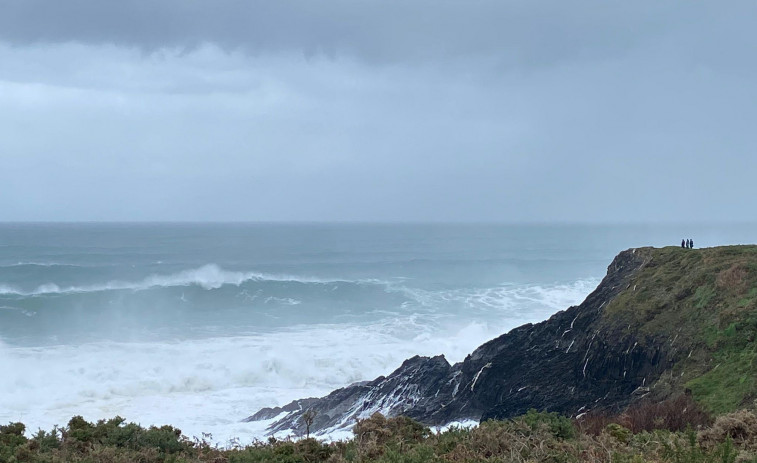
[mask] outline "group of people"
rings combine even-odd
[[[693,239],[682,239],[681,243],[681,247],[683,248],[687,248],[692,249],[694,245],[693,243]]]

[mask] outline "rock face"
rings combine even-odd
[[[354,425],[356,419],[365,418],[378,411],[388,416],[406,415],[430,426],[442,425],[455,421],[514,417],[532,408],[574,415],[597,409],[621,409],[647,392],[646,386],[654,382],[681,354],[670,354],[665,342],[646,341],[639,344],[636,334],[616,328],[608,328],[602,320],[602,309],[622,291],[630,287],[633,276],[651,260],[649,247],[623,251],[613,260],[604,279],[583,303],[558,313],[542,323],[523,325],[480,346],[462,362],[451,365],[442,357],[414,357],[407,360],[389,376],[351,385],[335,391],[323,398],[297,400],[282,408],[260,410],[245,421],[270,419],[284,412],[289,413],[268,427],[270,432],[290,430],[300,434],[304,429],[302,414],[311,409],[317,412],[310,431],[321,433]]]

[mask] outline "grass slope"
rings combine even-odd
[[[729,246],[691,250],[675,247],[638,249],[646,263],[622,292],[608,304],[602,316],[602,328],[621,338],[631,336],[642,346],[664,346],[675,364],[673,369],[654,386],[661,393],[686,388],[690,390],[696,400],[716,414],[732,411],[757,399],[756,364],[757,351],[754,340],[757,335],[757,246]]]

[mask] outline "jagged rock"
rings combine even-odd
[[[327,396],[319,399],[303,399],[294,401],[284,407],[264,408],[244,421],[252,421],[270,419],[284,412],[291,412],[287,416],[271,425],[268,431],[273,432],[288,430],[301,433],[305,427],[301,420],[303,413],[312,409],[316,414],[311,427],[312,431],[322,431],[326,429],[347,427],[353,425],[356,419],[368,417],[377,411],[389,416],[404,414],[413,409],[419,417],[432,411],[436,405],[432,399],[440,384],[449,376],[450,366],[443,355],[431,358],[416,356],[407,360],[394,372],[386,377],[380,377],[372,381],[358,383],[336,390]]]
[[[307,398],[293,401],[283,407],[279,407],[269,408],[267,407],[260,410],[253,415],[242,421],[245,422],[259,421],[272,419],[285,412],[289,413],[303,411],[307,410],[319,400],[318,398]]]
[[[621,252],[610,265],[606,276],[595,290],[581,304],[557,313],[543,323],[523,325],[482,345],[460,362],[452,366],[442,357],[412,357],[389,376],[341,388],[322,398],[295,401],[282,408],[263,409],[247,420],[269,419],[283,412],[291,412],[270,426],[269,432],[292,430],[299,433],[305,428],[300,419],[306,410],[313,409],[317,414],[310,431],[323,433],[329,430],[350,427],[360,418],[365,418],[378,411],[388,416],[405,415],[431,426],[446,424],[453,421],[499,419],[517,416],[531,409],[554,411],[573,416],[592,410],[619,410],[644,396],[652,396],[650,387],[674,364],[691,353],[692,345],[679,346],[671,336],[674,325],[656,333],[640,327],[683,299],[694,297],[692,288],[660,288],[665,297],[637,313],[632,306],[605,318],[604,313],[622,291],[641,298],[649,281],[638,281],[640,270],[646,267],[656,271],[658,251],[651,248],[639,248]],[[667,262],[672,267],[679,262]],[[660,389],[670,393],[670,387]]]

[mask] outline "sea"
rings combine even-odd
[[[264,439],[266,422],[241,421],[263,407],[281,406],[297,398],[322,396],[339,387],[393,372],[408,356],[444,354],[450,362],[458,362],[479,345],[522,324],[537,322],[580,302],[598,285],[613,257],[621,250],[642,246],[679,246],[683,238],[693,238],[696,247],[756,242],[756,224],[517,224],[177,223],[0,223],[0,423],[22,421],[30,432],[65,424],[76,414],[93,421],[118,416],[143,425],[173,425],[190,437],[207,438],[221,445]]]

